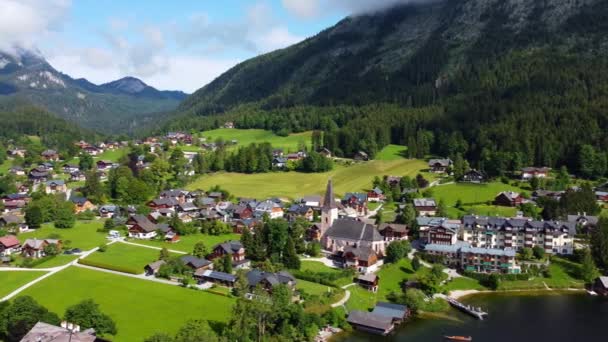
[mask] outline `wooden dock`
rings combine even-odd
[[[488,313],[481,310],[481,308],[476,308],[469,305],[466,305],[460,302],[453,298],[449,297],[448,296],[447,300],[452,306],[476,318],[480,320],[481,320],[485,319],[483,318],[488,315]]]

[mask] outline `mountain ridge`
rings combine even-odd
[[[149,122],[162,117],[165,113],[174,109],[188,95],[179,91],[160,91],[133,77],[127,77],[100,85],[96,85],[84,78],[75,79],[57,70],[48,63],[40,53],[21,49],[14,53],[0,52],[0,102],[10,103],[12,98],[19,98],[34,105],[40,106],[62,118],[76,122],[84,127],[96,129],[106,132],[130,132]]]

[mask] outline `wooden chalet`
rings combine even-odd
[[[523,203],[524,202],[524,198],[519,193],[510,191],[505,191],[500,193],[495,197],[494,202],[495,205],[502,206],[516,207]]]
[[[369,274],[364,274],[360,275],[355,278],[355,282],[360,286],[372,292],[377,292],[379,284],[379,278],[376,274],[372,273],[367,273]]]

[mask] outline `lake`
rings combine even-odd
[[[490,315],[482,322],[455,310],[451,310],[441,318],[415,318],[400,326],[391,336],[383,337],[355,332],[349,335],[336,337],[336,341],[345,342],[376,341],[443,341],[443,335],[457,335],[472,336],[474,342],[483,341],[502,342],[527,341],[608,341],[608,299],[581,294],[563,293],[551,295],[535,293],[518,294],[495,293],[470,296],[461,301],[480,307]]]

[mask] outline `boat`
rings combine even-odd
[[[446,336],[448,335],[444,336],[444,339],[448,341],[472,341],[472,337],[470,336]]]

